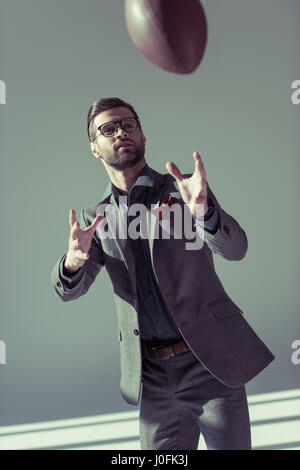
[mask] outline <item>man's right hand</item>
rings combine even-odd
[[[79,223],[76,219],[76,215],[75,211],[71,208],[69,215],[70,232],[68,252],[67,253],[64,264],[65,269],[71,273],[75,273],[86,261],[89,257],[88,253],[90,248],[93,235],[96,229],[98,224],[105,216],[99,213],[94,219],[92,223],[89,227],[85,229],[81,229]]]

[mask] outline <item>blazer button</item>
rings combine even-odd
[[[61,287],[61,285],[62,285],[60,281],[59,281],[55,284],[59,287]]]
[[[134,333],[137,337],[139,335],[139,331],[136,329],[134,329]]]

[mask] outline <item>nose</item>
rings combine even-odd
[[[122,136],[123,133],[128,134],[122,129],[121,124],[122,123],[116,123],[117,129],[117,131],[115,135],[118,136],[119,136],[120,131]]]

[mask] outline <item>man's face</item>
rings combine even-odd
[[[118,170],[123,170],[133,166],[144,158],[146,140],[138,125],[135,131],[131,132],[127,132],[121,129],[120,123],[118,123],[118,129],[115,135],[108,137],[102,135],[98,127],[107,122],[116,122],[128,117],[135,117],[133,113],[127,108],[123,107],[116,107],[102,112],[95,117],[93,123],[93,127],[96,131],[96,140],[91,143],[92,152],[96,158],[100,158],[108,165]],[[125,143],[129,144],[125,147]],[[124,146],[119,146],[123,144]]]

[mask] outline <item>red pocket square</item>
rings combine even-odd
[[[171,195],[168,195],[164,200],[162,204],[167,204],[169,207],[175,202]]]
[[[160,220],[162,219],[166,212],[168,212],[168,208],[175,202],[171,195],[167,195],[160,206],[157,208],[151,210],[152,213]]]

